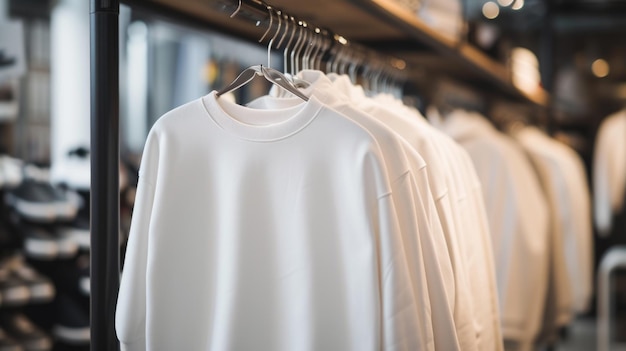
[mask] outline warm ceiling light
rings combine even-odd
[[[392,61],[392,65],[396,68],[400,70],[404,70],[406,67],[406,61],[405,61],[401,59],[395,59]]]
[[[500,11],[498,6],[495,2],[489,1],[484,4],[482,8],[482,12],[485,17],[489,19],[494,19],[498,16]]]
[[[523,8],[524,4],[524,0],[515,0],[515,1],[512,7],[513,10],[519,10]]]
[[[498,0],[498,4],[503,7],[507,7],[513,4],[514,0]]]
[[[596,59],[592,64],[591,68],[593,73],[596,77],[601,78],[606,77],[609,73],[610,69],[609,65],[607,61],[603,59]]]

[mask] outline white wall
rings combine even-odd
[[[6,19],[7,15],[8,0],[0,0],[0,21]]]
[[[70,149],[80,146],[89,147],[90,139],[90,33],[89,1],[81,0],[58,0],[52,11],[51,18],[51,124],[52,131],[51,162],[53,167],[62,160]]]

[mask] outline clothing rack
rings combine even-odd
[[[336,62],[343,61],[345,67],[346,61],[357,66],[367,66],[367,70],[382,73],[393,79],[398,81],[406,79],[406,61],[383,54],[367,47],[351,41],[340,35],[334,33],[329,29],[317,27],[314,23],[310,23],[293,16],[278,8],[259,0],[213,0],[212,6],[218,11],[229,14],[231,18],[242,19],[263,28],[265,32],[259,41],[260,42],[264,39],[273,43],[277,49],[284,41],[287,47],[293,38],[293,43],[297,42],[294,37],[294,26],[310,35],[306,39],[317,55],[322,56],[326,59],[331,58]],[[330,42],[328,46],[321,44],[323,40]]]
[[[115,351],[120,349],[115,330],[115,310],[120,281],[119,234],[120,227],[119,212],[119,66],[119,0],[90,0],[91,122],[91,195],[90,203],[91,215],[91,306],[90,310],[91,328],[91,351]],[[405,65],[404,61],[380,55],[369,49],[354,43],[348,43],[345,38],[333,34],[329,31],[310,26],[315,33],[320,33],[335,41],[333,47],[344,50],[341,54],[344,60],[354,59],[369,64],[374,60],[376,68],[396,78],[400,78]],[[258,0],[213,0],[217,10],[260,24],[269,22],[268,32],[275,28],[276,23],[270,22],[270,11],[275,11],[273,15],[287,16]]]

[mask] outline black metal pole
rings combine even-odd
[[[91,0],[91,23],[90,27],[91,41],[91,228],[91,351],[110,351],[119,350],[119,344],[116,337],[114,324],[115,310],[119,286],[119,62],[119,0]]]

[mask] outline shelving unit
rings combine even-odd
[[[421,68],[440,70],[440,66],[431,67],[427,66],[430,61],[444,62],[449,68],[442,74],[477,85],[484,89],[513,100],[531,103],[538,106],[547,107],[549,102],[549,93],[538,87],[535,91],[529,92],[520,90],[513,85],[507,67],[491,58],[472,45],[443,35],[430,27],[423,21],[392,0],[322,0],[311,2],[283,0],[272,0],[269,4],[288,13],[297,14],[301,19],[343,35],[350,40],[370,46],[405,60],[409,68],[409,80],[418,75]],[[239,2],[232,0],[213,0],[209,1],[193,0],[127,0],[122,2],[164,14],[170,18],[176,17],[201,23],[219,31],[236,35],[254,41],[263,33],[266,23],[260,24],[256,27],[247,22],[237,18],[230,18],[228,14],[233,12]],[[266,22],[268,17],[260,12],[254,14]],[[255,0],[247,2],[261,4],[259,0]],[[424,59],[433,56],[439,60]]]
[[[470,44],[447,37],[432,29],[419,19],[406,11],[392,0],[349,0],[365,9],[374,15],[400,27],[413,39],[423,43],[442,55],[450,58],[464,67],[471,70],[477,79],[488,83],[495,88],[504,89],[505,93],[511,97],[530,102],[540,106],[547,106],[549,98],[547,92],[539,88],[533,92],[526,92],[518,89],[512,84],[509,73],[504,65],[492,59]]]

